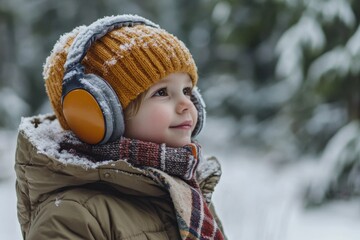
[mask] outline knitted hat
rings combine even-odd
[[[156,28],[145,25],[134,25],[136,26],[123,27],[112,30],[93,44],[87,52],[82,64],[85,68],[85,73],[92,73],[101,77],[111,85],[119,99],[122,105],[124,110],[131,101],[154,84],[168,75],[177,72],[184,72],[189,74],[194,86],[197,84],[197,69],[191,54],[184,44],[175,36],[160,28]],[[43,76],[45,80],[46,90],[50,100],[53,109],[61,125],[65,129],[69,129],[62,112],[61,100],[62,90],[62,82],[64,74],[64,66],[69,49],[75,37],[83,27],[81,26],[62,36],[55,45],[44,66]]]

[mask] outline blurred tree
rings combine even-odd
[[[232,116],[238,121],[238,128],[233,135],[243,143],[267,146],[272,149],[278,148],[282,153],[296,144],[297,152],[290,151],[291,158],[297,158],[297,154],[307,152],[320,153],[332,136],[350,120],[359,118],[359,86],[358,33],[357,27],[358,23],[359,5],[356,1],[336,0],[272,0],[242,1],[202,1],[192,4],[186,0],[180,1],[179,9],[184,13],[197,12],[188,16],[184,23],[184,29],[188,29],[189,43],[200,67],[200,74],[206,81],[200,82],[204,87],[204,93],[211,115]]]
[[[291,113],[294,117],[293,130],[302,141],[304,149],[316,151],[323,149],[329,140],[343,125],[352,120],[359,119],[359,84],[358,78],[360,67],[358,60],[358,32],[357,26],[358,22],[355,15],[357,5],[351,6],[349,1],[306,1],[305,9],[301,18],[295,26],[285,32],[278,46],[287,45],[285,41],[298,42],[304,47],[300,51],[298,69],[303,71],[303,78],[299,89],[291,102]],[[302,34],[297,38],[290,35],[296,35],[296,26],[298,31],[302,31],[299,26],[305,25]],[[286,55],[286,50],[282,50],[278,64],[281,65],[282,57]]]

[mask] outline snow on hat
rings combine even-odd
[[[85,73],[92,73],[101,77],[110,84],[116,93],[124,110],[131,101],[154,84],[168,75],[177,72],[184,72],[189,74],[195,87],[198,78],[196,66],[191,54],[182,41],[173,35],[160,28],[156,28],[145,25],[134,25],[136,26],[123,27],[112,30],[92,44],[81,64],[85,67]],[[75,37],[85,26],[81,26],[76,28],[72,31],[61,36],[44,65],[43,76],[45,80],[45,87],[52,107],[61,125],[65,129],[69,129],[62,112],[61,100],[62,90],[62,82],[64,74],[64,67],[69,49]]]

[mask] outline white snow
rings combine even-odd
[[[337,19],[343,22],[346,26],[351,27],[355,26],[356,21],[356,17],[351,7],[351,1],[345,0],[277,0],[280,1],[284,1],[287,5],[291,7],[298,6],[306,6],[308,13],[320,16],[328,23],[333,23]]]
[[[311,16],[304,15],[296,24],[285,32],[279,40],[275,50],[278,55],[279,55],[279,59],[276,68],[276,72],[277,76],[282,77],[286,77],[292,75],[297,69],[301,69],[303,56],[302,55],[302,48],[305,46],[309,47],[312,51],[318,50],[323,48],[325,44],[326,39],[322,29],[318,22]]]
[[[349,1],[345,0],[303,0],[304,2],[308,2],[309,9],[311,9],[317,13],[323,16],[324,20],[330,23],[334,22],[335,18],[340,20],[346,25],[349,27],[353,27],[355,25],[356,21],[356,17],[352,9]]]
[[[58,151],[60,147],[59,144],[66,137],[75,141],[79,141],[72,137],[72,133],[69,131],[64,131],[57,120],[53,121],[50,121],[46,119],[50,115],[39,115],[39,119],[44,123],[38,125],[35,129],[34,124],[31,120],[33,118],[22,118],[20,130],[25,130],[28,134],[30,142],[37,148],[39,153],[43,153],[49,156],[52,156],[57,159],[61,162],[65,164],[69,164],[80,165],[86,169],[91,168],[96,168],[101,165],[105,165],[112,161],[106,161],[98,162],[94,163],[85,158],[79,156],[75,157],[71,154],[64,150],[60,152]]]
[[[360,26],[349,39],[345,46],[336,46],[323,54],[314,61],[311,65],[309,69],[308,75],[308,79],[314,83],[316,83],[321,80],[324,75],[334,72],[341,77],[351,74],[357,75],[360,71],[360,60],[359,56],[360,50]]]
[[[308,177],[312,167],[310,163],[295,165],[287,169],[277,170],[268,165],[265,159],[255,159],[256,156],[239,155],[238,159],[229,159],[229,155],[225,154],[218,157],[224,157],[223,161],[230,161],[223,164],[223,176],[213,196],[215,206],[222,220],[229,239],[264,240],[353,240],[358,239],[360,235],[358,225],[360,221],[360,199],[353,199],[350,204],[345,201],[332,202],[319,208],[309,209],[304,209],[301,203],[301,182]]]
[[[347,120],[347,113],[343,105],[338,104],[334,104],[324,103],[325,104],[320,104],[315,108],[313,112],[313,116],[309,119],[305,126],[307,132],[314,136],[322,131],[327,131],[335,129],[335,131],[346,124]]]
[[[317,173],[317,177],[315,181],[312,181],[309,189],[310,193],[311,200],[314,202],[320,202],[324,197],[325,193],[325,189],[339,177],[339,171],[335,171],[338,169],[343,169],[343,166],[347,164],[346,159],[342,157],[349,143],[355,140],[357,136],[360,136],[360,124],[357,122],[351,122],[340,129],[336,134],[329,142],[324,150],[318,165],[314,166]]]
[[[346,76],[349,72],[352,65],[352,61],[350,52],[344,47],[338,46],[322,55],[311,64],[308,75],[309,80],[315,83],[321,79],[321,77],[327,73],[331,72],[331,70],[335,70],[338,77],[342,77]]]
[[[56,197],[54,204],[58,207],[59,207],[61,203],[61,199],[57,198]]]
[[[334,201],[319,207],[306,209],[303,207],[302,196],[304,189],[319,171],[314,161],[308,160],[293,162],[280,168],[269,161],[269,155],[264,153],[251,151],[240,146],[232,147],[228,137],[232,134],[233,122],[210,118],[199,140],[203,145],[203,152],[207,155],[216,155],[222,164],[222,178],[213,195],[214,204],[220,218],[221,217],[228,239],[261,240],[358,240],[360,236],[360,199],[353,198],[347,201]],[[15,146],[14,138],[17,133],[13,132],[12,137],[0,138],[1,144],[7,145],[9,150],[6,155],[1,155],[0,163],[6,161],[3,170],[11,174],[0,182],[0,220],[0,239],[21,239],[20,227],[17,221],[16,210],[15,179],[13,167]],[[353,126],[348,126],[343,137],[347,138]],[[53,129],[56,133],[58,127],[54,124]],[[41,146],[46,147],[45,138]],[[59,199],[54,204],[61,204],[61,200]],[[0,132],[0,136],[6,133]]]
[[[348,41],[346,45],[346,47],[353,56],[359,55],[360,51],[360,26],[359,26],[354,34]]]
[[[130,51],[133,47],[134,46],[136,45],[135,39],[132,38],[130,42],[131,43],[126,43],[119,46],[119,48],[123,51]]]
[[[112,66],[116,64],[117,62],[116,58],[115,57],[111,58],[111,59],[107,61],[106,60],[104,64],[108,66]]]

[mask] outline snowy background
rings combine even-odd
[[[0,0],[0,170],[0,239],[21,239],[16,213],[15,178],[13,168],[17,129],[21,116],[51,112],[45,92],[42,74],[42,66],[59,36],[77,26],[90,23],[102,16],[125,13],[138,14],[154,21],[183,40],[193,55],[198,67],[200,79],[199,86],[206,102],[209,118],[200,138],[206,154],[218,156],[223,165],[223,175],[213,197],[215,206],[222,220],[229,239],[260,240],[302,240],[306,239],[347,240],[360,239],[360,0],[264,0],[242,1],[218,0],[181,0],[177,1],[105,0],[99,1],[77,0],[48,1],[44,0]]]

